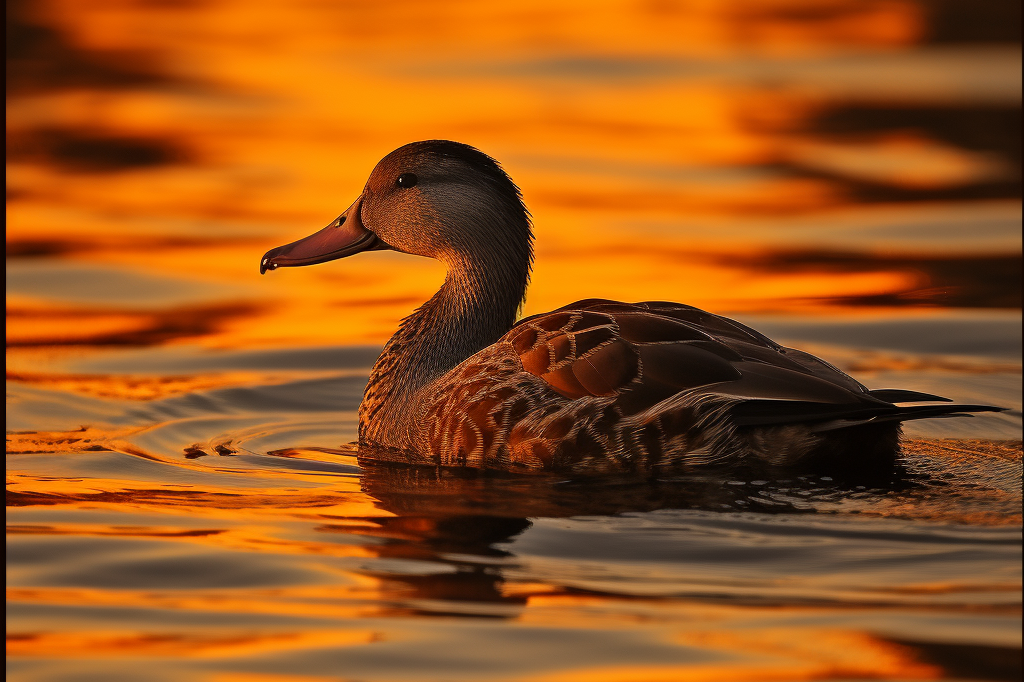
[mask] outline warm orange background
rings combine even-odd
[[[440,264],[386,251],[259,276],[261,254],[324,226],[352,202],[378,158],[412,139],[447,138],[472,144],[498,159],[517,182],[534,217],[538,253],[524,315],[588,297],[681,301],[720,313],[836,320],[1011,316],[1020,309],[1020,3],[898,0],[481,1],[17,0],[8,3],[7,376],[9,413],[27,423],[8,435],[7,501],[9,562],[7,647],[10,671],[21,680],[80,675],[135,680],[140,672],[177,679],[270,681],[339,679],[317,651],[376,651],[395,679],[452,679],[439,660],[486,660],[510,679],[543,681],[939,679],[947,641],[970,662],[1019,658],[1019,566],[994,553],[1020,523],[1020,441],[911,442],[907,450],[934,487],[835,493],[826,482],[781,483],[775,498],[799,533],[776,565],[733,559],[730,553],[786,539],[783,526],[744,516],[732,530],[715,528],[751,508],[732,485],[692,483],[674,498],[662,488],[577,489],[489,479],[393,481],[355,466],[354,450],[331,449],[355,437],[354,407],[374,349],[351,350],[350,366],[230,364],[251,349],[290,350],[289,360],[317,357],[309,346],[379,345],[443,280]],[[991,405],[1019,401],[1020,364],[1013,357],[858,356],[859,367],[827,356],[850,371],[903,373],[895,385],[940,392],[955,389]],[[554,557],[493,551],[527,525],[584,515]],[[647,535],[646,557],[591,562],[586,516],[621,525],[617,538]],[[889,520],[872,560],[853,555],[854,527]],[[725,560],[690,563],[685,542],[721,532]],[[703,518],[642,516],[632,528],[620,512],[691,508],[715,510]],[[640,644],[678,658],[629,665]],[[968,528],[952,539],[922,541],[939,523]],[[460,526],[482,510],[505,518]],[[684,546],[671,562],[660,551],[673,541]],[[294,662],[285,673],[269,669],[276,656]],[[916,644],[885,633],[924,633]]]
[[[56,269],[44,291],[18,286],[8,296],[8,343],[21,347],[190,341],[224,348],[383,342],[401,317],[432,294],[444,274],[437,264],[391,253],[365,254],[339,263],[258,276],[258,259],[266,249],[319,229],[348,205],[379,158],[405,141],[445,137],[471,143],[499,159],[521,187],[536,224],[537,260],[526,315],[586,297],[677,300],[722,312],[794,312],[856,314],[897,307],[909,314],[937,307],[1019,307],[1019,147],[1013,152],[1020,102],[1019,42],[950,38],[958,16],[937,15],[936,6],[907,1],[769,0],[758,2],[276,3],[256,2],[163,3],[55,1],[12,5],[34,37],[16,44],[8,101],[8,254],[16,268],[34,256],[87,267],[86,274],[142,276],[161,295],[80,299],[75,280]]]

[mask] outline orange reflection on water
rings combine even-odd
[[[791,152],[792,157],[810,167],[836,171],[847,176],[912,188],[931,189],[972,184],[991,179],[1013,178],[1014,170],[996,156],[970,152],[937,143],[915,134],[903,132],[867,139],[848,140],[838,144],[811,140],[795,144]]]
[[[128,502],[137,510],[161,510],[224,522],[251,520],[255,517],[276,518],[368,518],[390,515],[375,505],[373,499],[360,493],[358,480],[339,480],[323,481],[319,490],[310,485],[310,476],[295,471],[258,470],[245,473],[249,477],[265,479],[276,488],[272,493],[253,488],[205,486],[203,490],[195,490],[192,485],[154,484],[142,489],[139,481],[89,477],[40,481],[37,477],[14,472],[8,473],[7,490],[11,497],[25,495],[28,504],[82,505],[82,508],[105,508],[116,510]],[[260,538],[237,538],[240,543],[260,544]],[[298,488],[288,489],[286,484],[294,482],[308,484]],[[231,473],[232,469],[225,467],[222,473]]]
[[[1019,308],[1019,235],[1019,144],[1001,132],[1019,111],[1019,45],[949,34],[988,10],[909,0],[787,0],[614,3],[532,0],[512,4],[451,2],[190,3],[51,0],[10,4],[16,39],[8,71],[8,379],[14,399],[37,405],[39,424],[7,436],[8,547],[26,550],[8,576],[9,656],[29,666],[53,658],[100,677],[104,661],[148,658],[174,674],[175,659],[222,659],[253,664],[294,654],[296,675],[190,668],[184,673],[227,682],[289,682],[322,678],[304,667],[307,652],[394,644],[395,680],[446,676],[441,653],[532,660],[529,638],[553,642],[557,653],[508,678],[539,681],[936,679],[946,673],[850,615],[897,616],[867,598],[961,624],[978,615],[1019,614],[1013,575],[952,577],[908,571],[889,588],[837,586],[856,572],[846,564],[785,591],[806,565],[767,567],[760,583],[736,587],[690,556],[674,559],[681,583],[642,582],[631,565],[609,568],[623,594],[585,593],[572,582],[527,569],[552,517],[615,519],[661,509],[744,510],[722,485],[589,492],[358,468],[354,450],[333,450],[356,429],[352,412],[289,411],[272,391],[235,404],[228,395],[295,381],[360,377],[365,367],[334,370],[212,369],[217,353],[383,343],[404,316],[433,294],[446,274],[436,262],[385,252],[259,276],[261,253],[325,226],[357,196],[376,161],[414,138],[463,140],[496,157],[520,186],[535,221],[537,258],[524,315],[583,299],[677,300],[717,312],[921,316],[938,307]],[[805,504],[818,482],[778,493],[788,519],[817,510],[816,524],[865,518],[1006,529],[1020,523],[1019,488],[1003,485],[1020,461],[1020,442],[908,442],[917,465],[946,486],[882,494],[842,491]],[[955,372],[957,377],[1020,373],[1014,362],[832,350],[822,355],[862,372]],[[662,646],[672,662],[621,657],[602,664],[579,644],[581,631],[601,654],[601,636]],[[582,534],[554,553],[554,572],[586,571],[592,536]],[[219,564],[273,573],[277,582],[208,586]],[[948,471],[993,476],[992,490],[946,484]],[[841,524],[810,563],[844,549],[849,529]],[[657,535],[639,568],[660,575]],[[180,562],[141,570],[148,551]],[[677,584],[728,593],[689,598]],[[187,367],[197,346],[211,364]],[[656,600],[636,597],[636,587],[661,594]],[[515,545],[532,522],[541,532]],[[105,369],[73,367],[99,357]],[[728,549],[746,548],[741,528]],[[434,649],[421,665],[415,645]],[[472,639],[492,627],[497,639]]]
[[[400,320],[432,295],[443,279],[443,267],[429,260],[398,254],[362,254],[352,259],[314,269],[273,272],[252,287],[267,294],[262,304],[220,304],[141,311],[108,311],[9,303],[7,336],[9,346],[132,346],[196,340],[213,347],[238,348],[285,345],[378,344],[390,336]],[[786,309],[842,311],[833,301],[894,295],[928,286],[928,280],[912,270],[887,271],[883,265],[873,272],[800,271],[751,273],[744,260],[757,261],[756,253],[709,254],[703,249],[690,254],[684,244],[651,241],[644,249],[618,240],[614,234],[595,232],[587,242],[574,248],[541,246],[524,314],[542,312],[582,298],[599,297],[629,301],[652,300],[680,300],[708,310],[731,312]],[[191,258],[194,266],[230,271],[229,264],[215,255],[204,262],[205,252],[196,250]],[[130,391],[127,385],[93,389],[93,394],[113,396]],[[196,378],[192,381],[228,384],[243,377]],[[140,388],[138,395],[172,390],[169,386]],[[595,281],[594,272],[616,272],[616,277]],[[75,382],[73,377],[49,380]],[[245,261],[245,252],[234,259]]]
[[[602,668],[590,668],[569,673],[555,673],[526,678],[530,682],[575,682],[586,680],[601,682],[630,682],[634,680],[649,682],[783,682],[791,680],[844,680],[860,678],[875,679],[891,676],[898,679],[921,680],[942,679],[942,671],[939,667],[923,665],[899,656],[899,647],[880,643],[873,646],[846,650],[866,658],[847,665],[837,665],[827,660],[817,663],[779,663],[775,664],[664,666],[629,666]]]
[[[675,299],[720,311],[816,309],[823,298],[840,313],[845,299],[898,294],[909,285],[905,272],[771,276],[693,257],[667,264],[660,254],[694,246],[687,223],[697,217],[719,221],[732,231],[701,246],[742,260],[772,241],[771,231],[737,237],[735,227],[756,217],[804,215],[859,206],[862,191],[948,188],[1013,179],[1012,162],[931,139],[928,133],[830,134],[814,128],[834,107],[879,96],[863,89],[895,72],[926,71],[928,83],[948,71],[941,60],[896,68],[847,65],[848,51],[890,48],[882,57],[901,60],[926,33],[927,11],[917,3],[777,0],[753,3],[550,5],[533,1],[512,8],[441,4],[246,6],[227,0],[185,7],[116,2],[97,6],[57,1],[20,11],[63,33],[68,50],[107,65],[129,61],[141,70],[130,78],[71,88],[28,82],[9,100],[10,184],[7,239],[14,252],[163,276],[208,289],[194,304],[144,312],[101,299],[90,306],[9,297],[8,345],[151,345],[198,339],[211,346],[236,348],[335,343],[382,343],[405,314],[432,294],[444,275],[438,265],[371,253],[340,263],[258,277],[256,269],[261,252],[325,225],[356,197],[374,163],[389,150],[412,139],[444,137],[473,143],[500,159],[521,187],[535,218],[538,254],[527,312],[537,312],[580,298],[602,296],[622,300]],[[671,237],[638,233],[633,224],[646,218],[671,221]]]
[[[94,307],[55,306],[48,303],[14,298],[8,300],[7,315],[7,343],[9,348],[44,346],[146,346],[172,342],[178,339],[200,337],[216,333],[229,321],[240,316],[247,317],[258,309],[250,303],[233,303],[177,307],[153,310],[131,310]]]
[[[113,607],[240,614],[309,617],[332,619],[370,617],[380,612],[380,605],[374,602],[380,599],[382,582],[372,577],[353,572],[344,576],[346,584],[324,584],[312,586],[291,586],[280,588],[238,588],[223,590],[183,591],[179,590],[151,591],[127,590],[106,590],[79,588],[7,588],[7,601],[14,602],[91,607]]]
[[[385,55],[428,47],[447,52],[458,50],[534,54],[546,46],[568,44],[582,50],[616,53],[641,47],[652,53],[716,53],[728,48],[788,52],[842,46],[900,46],[922,38],[925,16],[919,3],[896,0],[866,3],[849,0],[764,0],[752,3],[725,2],[606,4],[597,12],[592,3],[574,0],[555,6],[536,0],[510,6],[453,2],[436,3],[428,8],[409,0],[380,5],[356,3],[327,4],[317,13],[273,6],[253,6],[243,2],[223,0],[205,5],[200,9],[114,1],[86,9],[69,0],[52,3],[52,10],[61,23],[74,29],[79,42],[92,49],[149,49],[174,45],[188,37],[218,36],[219,40],[201,46],[208,52],[239,55],[254,51],[253,39],[275,49],[294,48],[301,35],[306,49],[313,52],[328,48],[359,53],[377,47]],[[141,31],[157,22],[165,29],[157,34]],[[221,69],[242,65],[242,58],[220,65]]]
[[[321,647],[351,646],[372,643],[377,638],[373,631],[333,630],[310,630],[312,631],[227,635],[212,633],[151,633],[90,631],[82,632],[8,634],[6,642],[8,656],[35,656],[77,658],[104,658],[117,656],[136,657],[232,657],[252,655],[264,655],[285,650]]]
[[[6,380],[69,392],[106,398],[130,400],[154,400],[175,395],[231,386],[256,385],[261,380],[272,384],[285,378],[256,372],[222,372],[190,376],[100,375],[72,375],[17,372],[7,371]]]
[[[866,678],[937,679],[943,674],[940,668],[919,661],[913,650],[869,634],[801,625],[786,625],[785,621],[813,620],[824,612],[813,608],[730,607],[701,604],[652,604],[653,612],[638,618],[632,615],[635,605],[617,614],[618,601],[612,597],[533,597],[514,622],[528,626],[550,628],[554,637],[560,629],[651,629],[650,636],[670,639],[674,644],[724,656],[714,665],[696,662],[685,665],[584,666],[568,671],[524,676],[524,680],[563,681],[589,679],[612,680],[744,680],[757,681]],[[353,588],[326,587],[216,591],[203,594],[156,592],[49,589],[7,589],[9,601],[104,607],[189,610],[230,614],[290,615],[323,619],[327,627],[309,626],[284,632],[177,632],[137,633],[105,631],[17,633],[8,636],[9,655],[21,656],[46,655],[81,657],[185,655],[209,657],[259,655],[283,651],[369,644],[391,638],[384,623],[379,631],[331,628],[329,619],[378,617],[369,600],[373,595],[370,584]],[[552,604],[564,610],[563,617],[550,618]]]
[[[912,650],[868,633],[806,626],[801,621],[813,621],[818,611],[812,607],[738,607],[723,605],[692,603],[683,606],[655,599],[640,616],[634,604],[596,595],[537,594],[529,596],[528,607],[519,619],[523,622],[544,624],[548,626],[608,628],[630,621],[636,625],[663,619],[673,623],[671,639],[680,645],[722,653],[722,661],[715,665],[604,667],[541,675],[528,679],[549,682],[566,682],[580,680],[639,680],[748,681],[858,679],[940,679],[943,672],[941,668],[921,662]]]

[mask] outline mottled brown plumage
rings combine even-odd
[[[809,462],[853,468],[891,464],[898,448],[899,424],[902,420],[996,409],[984,406],[940,405],[897,407],[894,402],[945,401],[937,396],[898,390],[871,391],[828,363],[801,351],[784,348],[743,324],[681,304],[660,302],[629,304],[592,298],[512,324],[525,294],[532,257],[532,230],[518,189],[493,159],[468,146],[443,140],[408,144],[382,159],[351,208],[320,233],[266,253],[260,270],[322,262],[370,249],[387,248],[438,259],[448,266],[448,276],[438,293],[403,321],[374,366],[360,408],[360,441],[375,458],[410,463],[526,472],[563,471],[577,474],[674,472],[716,463],[750,463],[784,466]]]

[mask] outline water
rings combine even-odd
[[[1021,676],[1021,417],[1019,4],[994,2],[968,12],[943,3],[775,3],[601,6],[309,3],[265,7],[230,3],[83,3],[10,3],[12,56],[8,84],[7,387],[7,674],[14,680],[208,680],[217,682],[522,680],[539,681],[1016,680]],[[840,480],[814,473],[764,480],[724,469],[644,483],[493,476],[359,464],[355,415],[369,368],[398,320],[433,293],[444,275],[438,264],[387,251],[259,277],[259,255],[327,224],[354,199],[376,160],[403,142],[432,136],[470,141],[500,159],[521,187],[536,222],[537,258],[525,316],[586,297],[677,300],[736,317],[781,342],[819,354],[872,388],[904,388],[1010,408],[1006,413],[908,423],[900,471],[885,480]]]
[[[808,474],[780,480],[751,480],[720,471],[646,484],[504,477],[357,465],[355,409],[374,349],[213,352],[180,348],[111,353],[69,363],[67,380],[16,380],[8,389],[8,664],[20,679],[262,679],[572,679],[600,674],[612,679],[914,679],[922,678],[1014,679],[1020,645],[1021,441],[1005,440],[1019,428],[1019,412],[968,419],[983,437],[968,439],[953,419],[914,426],[921,433],[949,427],[960,439],[916,438],[908,442],[901,476],[863,485]],[[1012,398],[1020,373],[939,370],[885,373],[917,388],[938,386],[959,398]],[[188,367],[197,375],[174,379]]]

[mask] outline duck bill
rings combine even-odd
[[[340,216],[326,227],[309,236],[291,243],[270,250],[264,255],[260,265],[261,274],[279,267],[296,267],[321,263],[349,256],[364,251],[390,248],[374,234],[363,226],[360,215],[362,195]]]

